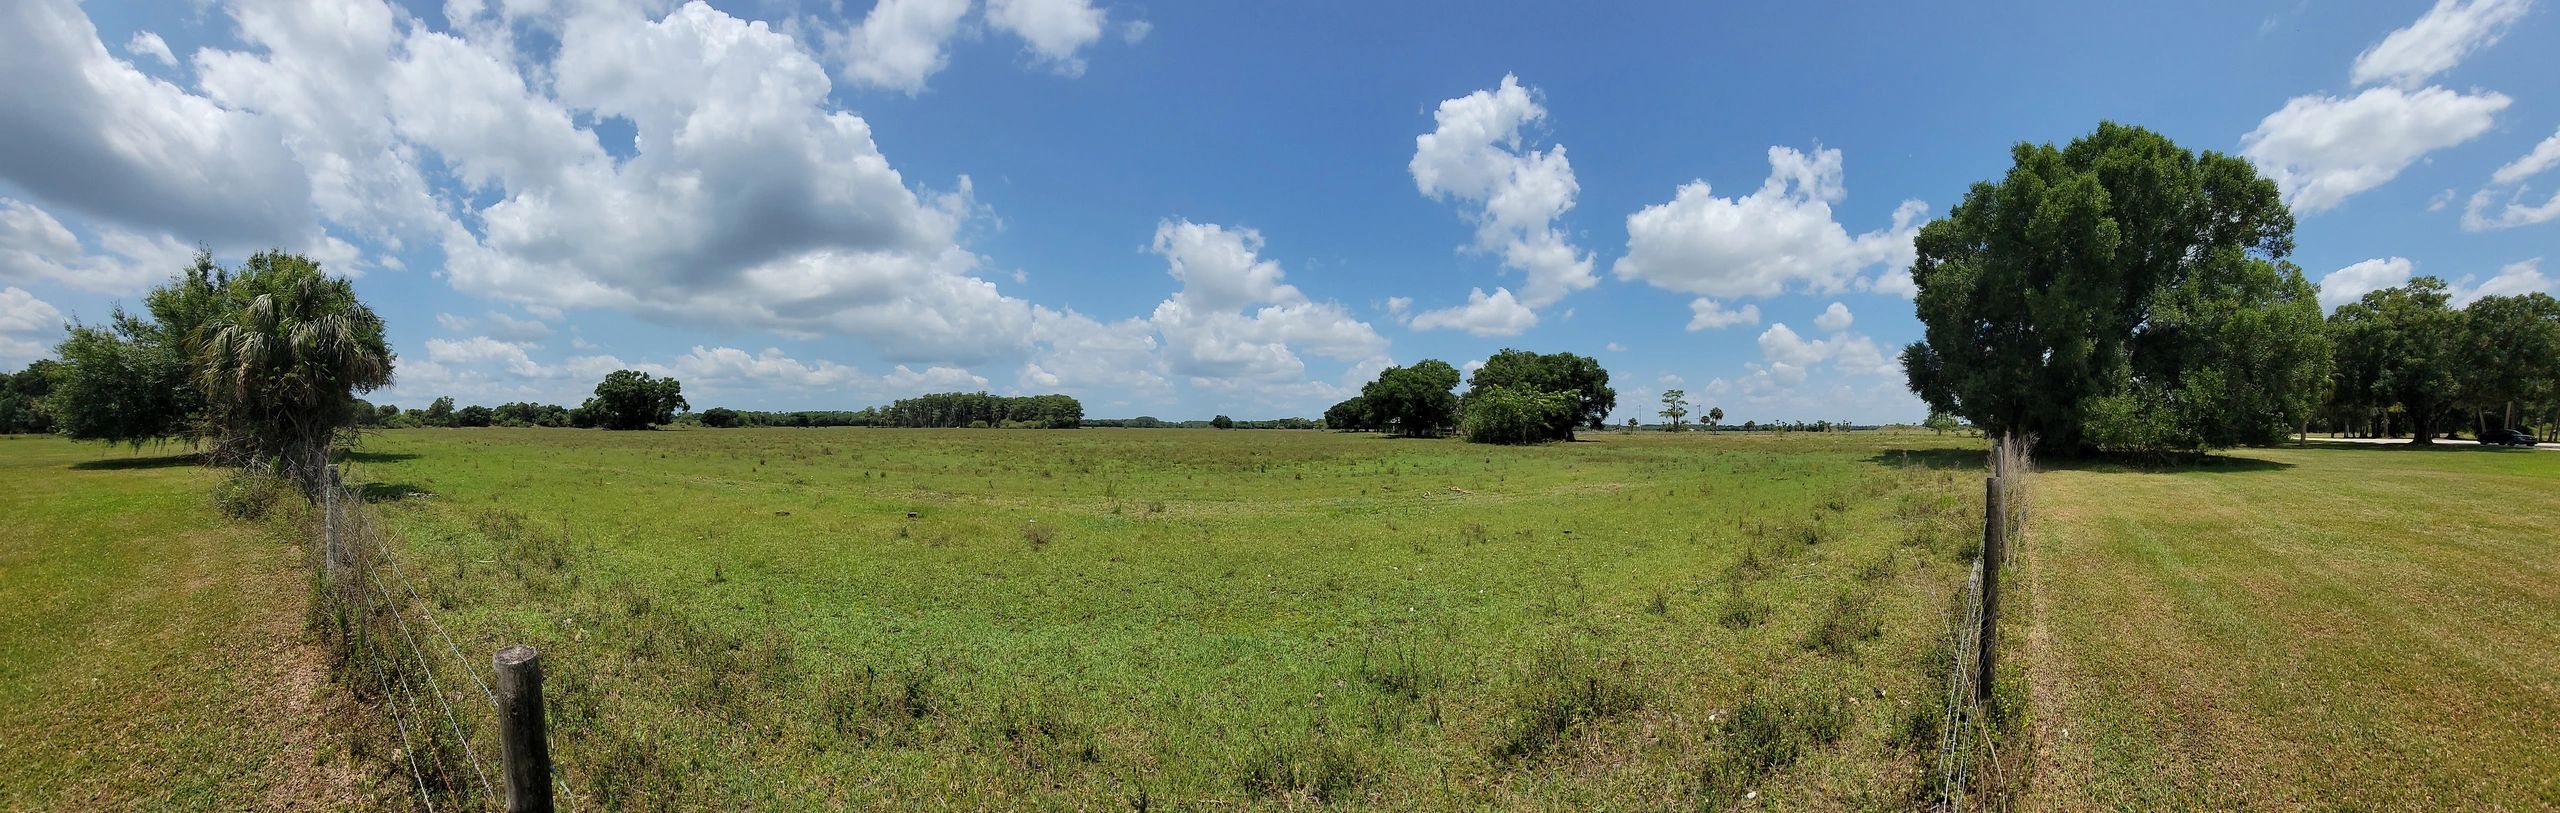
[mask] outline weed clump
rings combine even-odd
[[[1042,549],[1054,541],[1056,532],[1054,525],[1043,525],[1034,520],[1026,524],[1022,532],[1023,538],[1035,549]]]
[[[1877,637],[1881,632],[1881,625],[1876,612],[1872,593],[1855,587],[1835,597],[1806,641],[1806,648],[1836,656],[1849,654],[1855,643]]]
[[[1267,740],[1245,758],[1241,778],[1245,788],[1265,799],[1301,799],[1321,806],[1346,801],[1377,777],[1378,771],[1369,756],[1360,749],[1338,737],[1312,733],[1299,740]]]
[[[1718,750],[1698,778],[1707,807],[1724,807],[1779,770],[1794,764],[1809,752],[1837,741],[1852,722],[1846,699],[1835,688],[1825,685],[1801,686],[1779,698],[1764,689],[1753,689],[1716,733]]]
[[[262,520],[271,514],[284,495],[288,486],[286,479],[265,467],[252,467],[235,471],[214,488],[211,497],[215,508],[224,516],[239,520],[252,521]]]
[[[1552,750],[1576,729],[1590,723],[1639,710],[1645,701],[1635,676],[1633,661],[1623,658],[1604,659],[1579,647],[1559,643],[1540,654],[1514,694],[1509,725],[1495,751],[1498,757],[1507,760],[1533,758]]]

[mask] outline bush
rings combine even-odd
[[[212,499],[217,510],[225,516],[235,519],[255,521],[268,517],[286,493],[287,485],[285,479],[270,469],[260,466],[235,471],[213,490]]]
[[[1576,727],[1640,709],[1646,702],[1634,675],[1634,663],[1625,659],[1603,659],[1595,652],[1560,642],[1542,654],[1525,677],[1513,700],[1513,715],[1507,733],[1496,754],[1503,759],[1520,759],[1541,755],[1565,740]]]

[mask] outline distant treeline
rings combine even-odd
[[[1149,416],[1141,416],[1127,419],[1095,419],[1084,422],[1086,427],[1148,429],[1162,428],[1263,429],[1323,429],[1321,424],[1311,419],[1294,417],[1268,420],[1235,420],[1222,416],[1209,420],[1168,421]]]
[[[851,411],[757,412],[715,408],[700,413],[701,425],[714,428],[769,426],[778,427],[814,427],[999,428],[1075,428],[1084,425],[1082,404],[1073,397],[1060,394],[1008,397],[984,393],[955,392],[930,394],[898,400],[887,406]]]

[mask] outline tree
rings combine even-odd
[[[2329,319],[2331,331],[2342,347],[2340,355],[2350,360],[2344,368],[2370,373],[2370,379],[2341,381],[2341,386],[2357,385],[2370,388],[2361,398],[2375,404],[2400,406],[2411,424],[2415,444],[2430,445],[2442,419],[2461,403],[2467,318],[2464,312],[2451,309],[2444,281],[2423,275],[2397,287],[2370,292],[2357,302],[2343,305]]]
[[[244,465],[273,465],[302,481],[307,493],[316,494],[326,483],[324,468],[337,433],[351,426],[359,394],[391,384],[395,357],[387,342],[382,321],[358,299],[351,281],[324,276],[319,263],[299,255],[270,251],[251,256],[226,290],[238,307],[203,323],[189,343],[206,403],[206,424],[211,428],[216,458]]]
[[[2517,403],[2547,400],[2560,385],[2560,300],[2542,292],[2511,296],[2483,296],[2462,309],[2466,324],[2462,350],[2463,394],[2473,409],[2501,414],[2500,428],[2517,429]]]
[[[1685,400],[1686,392],[1682,389],[1672,389],[1662,393],[1660,400],[1665,408],[1657,413],[1668,420],[1666,431],[1680,432],[1681,422],[1689,413]]]
[[[1948,215],[1921,228],[1911,269],[1924,336],[1901,354],[1909,387],[1932,407],[1960,416],[1992,433],[2037,437],[2040,447],[2070,453],[2103,448],[2152,451],[2278,441],[2310,411],[2328,371],[2329,352],[2314,288],[2290,262],[2294,222],[2276,186],[2244,159],[2212,152],[2190,153],[2149,130],[2106,123],[2064,148],[2019,144],[2012,151],[2014,166],[1999,183],[1977,183]]]
[[[1574,402],[1574,409],[1553,416],[1550,427],[1542,434],[1548,439],[1571,440],[1576,427],[1604,428],[1608,414],[1616,408],[1615,391],[1608,385],[1609,374],[1594,358],[1568,353],[1543,354],[1506,348],[1489,357],[1471,376],[1469,393],[1461,401],[1471,401],[1478,393],[1497,386],[1529,393],[1551,393],[1569,395]]]
[[[1457,369],[1441,360],[1427,359],[1414,365],[1389,367],[1363,389],[1362,397],[1370,406],[1379,425],[1393,427],[1398,434],[1409,437],[1424,437],[1442,435],[1456,422],[1458,398],[1453,391],[1461,379]]]
[[[1371,409],[1362,396],[1354,396],[1329,407],[1323,416],[1324,428],[1340,431],[1361,431],[1375,428],[1375,422],[1371,416]]]
[[[0,434],[39,434],[53,431],[53,420],[43,404],[51,393],[59,362],[47,359],[34,361],[17,374],[0,373]]]
[[[1234,428],[1234,423],[1230,417],[1222,414],[1215,416],[1210,423],[1213,428],[1222,430]]]
[[[732,428],[740,425],[740,414],[734,410],[723,407],[715,407],[701,413],[701,421],[703,426],[711,428]]]
[[[610,430],[641,430],[673,422],[676,413],[690,408],[681,395],[681,385],[675,377],[659,378],[635,370],[619,370],[607,375],[596,387],[593,395],[581,408],[595,425]]]
[[[1462,426],[1469,442],[1514,445],[1530,444],[1570,438],[1557,436],[1553,428],[1558,420],[1575,420],[1582,402],[1577,393],[1542,391],[1496,385],[1477,389],[1468,396]]]
[[[440,396],[434,400],[421,416],[421,420],[424,425],[434,427],[452,427],[456,425],[455,402],[450,396]]]
[[[1939,435],[1943,435],[1958,428],[1958,422],[1952,414],[1941,410],[1932,410],[1922,422],[1922,426],[1931,430]]]
[[[1706,416],[1711,432],[1716,424],[1719,424],[1724,417],[1724,411],[1719,407],[1711,407]]]
[[[492,408],[479,405],[469,405],[455,412],[455,424],[460,427],[475,428],[483,428],[491,426],[496,423],[495,412]]]

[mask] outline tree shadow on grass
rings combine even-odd
[[[183,453],[166,456],[110,458],[79,462],[69,465],[70,469],[84,471],[111,471],[157,469],[201,465],[204,461],[202,455],[195,453]]]
[[[415,453],[351,450],[340,452],[336,458],[342,462],[371,463],[382,463],[412,460],[421,456]]]
[[[381,483],[363,483],[358,494],[362,502],[370,504],[392,502],[419,497],[431,497],[433,493],[421,488],[407,483]]]
[[[2155,473],[2245,473],[2279,471],[2293,468],[2295,464],[2251,458],[2206,453],[2140,457],[2100,455],[2074,458],[2038,457],[2034,462],[2035,469],[2105,472]],[[1989,472],[1988,450],[1935,448],[1931,449],[1887,449],[1869,458],[1869,462],[1892,467],[1913,467],[1943,470]]]

